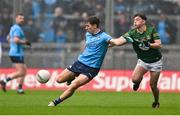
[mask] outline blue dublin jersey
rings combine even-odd
[[[108,43],[109,41],[112,37],[104,32],[101,32],[100,30],[100,32],[94,35],[88,32],[86,34],[86,46],[83,52],[79,55],[78,60],[79,61],[84,64],[90,67],[95,68],[100,68],[102,64],[104,58],[108,48]]]
[[[10,47],[9,56],[24,56],[24,52],[23,49],[24,49],[22,44],[15,43],[14,41],[14,37],[18,37],[20,39],[24,40],[25,38],[25,37],[24,33],[22,29],[18,24],[14,24],[11,28],[10,31],[9,35],[10,33]]]

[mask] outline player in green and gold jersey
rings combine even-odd
[[[138,58],[137,64],[132,75],[133,89],[135,92],[139,87],[141,80],[142,82],[143,76],[144,74],[149,71],[150,73],[150,84],[154,98],[154,101],[152,105],[153,108],[159,108],[160,104],[159,103],[159,91],[157,87],[158,80],[160,75],[160,73],[162,70],[162,64],[163,66],[162,59],[162,55],[159,49],[162,47],[160,38],[156,30],[153,26],[147,25],[146,22],[147,19],[144,13],[138,13],[134,15],[134,25],[133,23],[134,28],[130,30],[126,33],[120,37],[116,39],[111,39],[110,42],[110,46],[117,45],[122,45],[129,42],[132,43],[134,49],[137,54],[137,58]]]

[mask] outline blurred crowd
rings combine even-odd
[[[25,32],[27,38],[32,42],[55,42],[61,44],[68,42],[79,42],[83,40],[84,36],[84,32],[83,27],[84,21],[87,17],[91,15],[95,15],[99,17],[102,21],[102,27],[104,30],[105,8],[105,0],[23,0],[23,7],[22,5],[23,12],[26,18],[26,24],[23,28]],[[148,15],[154,15],[159,16],[158,20],[151,20],[151,23],[156,26],[159,33],[161,37],[163,43],[166,44],[175,43],[176,41],[177,26],[176,21],[169,20],[166,15],[174,15],[172,16],[180,15],[180,0],[174,0],[170,1],[166,0],[114,0],[114,6],[115,20],[114,18],[115,30],[114,35],[115,37],[119,36],[125,32],[131,27],[132,23],[131,19],[133,14],[137,12],[144,12]],[[0,0],[0,42],[6,42],[6,36],[8,33],[10,27],[13,23],[13,3],[8,0]]]

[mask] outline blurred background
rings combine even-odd
[[[12,65],[8,56],[9,46],[7,42],[6,37],[9,32],[10,26],[13,25],[14,19],[14,15],[19,12],[24,13],[26,20],[26,24],[23,28],[27,38],[29,40],[33,43],[31,49],[26,47],[25,61],[28,67],[35,68],[65,68],[75,60],[76,60],[79,54],[82,50],[82,46],[84,41],[84,35],[83,24],[85,19],[89,16],[94,15],[98,16],[101,20],[101,28],[115,38],[120,36],[131,28],[133,15],[138,12],[145,12],[148,18],[148,23],[155,26],[160,36],[163,46],[162,52],[164,57],[164,70],[180,70],[180,61],[179,63],[180,55],[180,8],[180,0],[0,0],[0,41],[2,44],[2,60],[0,67],[4,68],[8,68]],[[133,69],[136,64],[137,59],[131,45],[127,44],[127,45],[120,47],[116,47],[109,49],[103,64],[103,69],[122,69],[124,70],[129,69]]]

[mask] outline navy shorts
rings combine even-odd
[[[100,69],[98,68],[93,68],[83,64],[84,63],[82,63],[78,61],[74,62],[74,64],[69,66],[67,69],[75,73],[77,77],[78,76],[81,74],[84,74],[85,75],[89,78],[91,79],[95,77],[98,73]]]
[[[9,56],[12,62],[15,63],[24,63],[24,57],[22,56]]]

